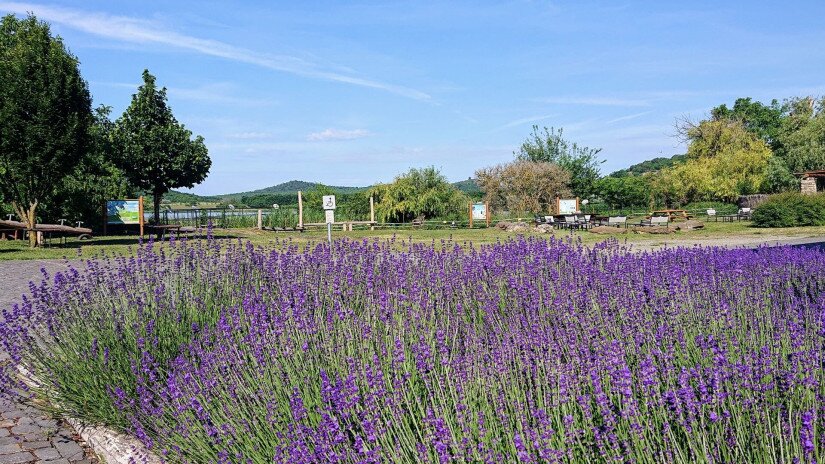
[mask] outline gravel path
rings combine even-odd
[[[18,464],[41,463],[64,464],[89,464],[98,462],[82,444],[73,429],[60,420],[56,420],[32,407],[0,399],[0,464]],[[28,293],[29,282],[42,280],[41,268],[46,269],[51,275],[67,268],[61,260],[31,260],[29,261],[0,261],[0,309],[10,308],[12,304],[19,301],[22,295]],[[9,358],[0,346],[0,363],[5,361]]]

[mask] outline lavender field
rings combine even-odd
[[[133,433],[169,462],[295,463],[658,462],[773,463],[820,462],[825,451],[823,362],[825,351],[825,253],[785,248],[753,250],[683,249],[633,254],[615,242],[588,248],[573,242],[529,238],[476,247],[441,242],[430,246],[374,241],[343,241],[302,250],[285,243],[274,251],[240,243],[222,245],[212,240],[180,241],[162,249],[146,244],[134,258],[102,258],[32,289],[34,296],[4,313],[0,341],[40,384],[20,394],[21,378],[10,363],[0,373],[2,392],[46,398],[64,413]]]

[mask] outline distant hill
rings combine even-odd
[[[239,198],[245,196],[251,196],[265,194],[296,194],[299,190],[305,192],[315,189],[319,183],[296,180],[293,180],[258,190],[244,192],[221,195],[218,197],[225,198]],[[362,190],[367,187],[326,186],[337,193],[350,193]]]
[[[173,190],[163,195],[163,200],[172,203],[192,204],[193,203],[216,203],[221,201],[221,198],[214,196],[202,196],[190,193],[186,193]]]
[[[316,188],[320,183],[295,180],[260,189],[251,191],[209,196],[204,196],[176,191],[172,191],[164,195],[164,200],[174,203],[190,204],[195,203],[242,203],[242,198],[260,197],[261,201],[256,203],[269,204],[273,202],[288,203],[287,199],[277,197],[297,195],[297,191],[307,192]],[[451,184],[471,196],[480,196],[482,192],[473,178]],[[373,187],[326,186],[338,194],[354,193]]]
[[[608,176],[613,177],[623,177],[631,175],[640,175],[645,173],[658,171],[672,166],[681,163],[686,159],[686,155],[675,155],[669,158],[665,157],[658,157],[635,164],[625,169],[613,172]]]
[[[452,185],[461,191],[471,196],[480,195],[482,192],[475,179],[469,178],[465,180],[452,183]]]

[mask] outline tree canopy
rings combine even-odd
[[[22,19],[7,14],[0,24],[0,172],[0,193],[31,230],[37,223],[37,207],[52,200],[64,177],[73,170],[89,146],[89,128],[92,123],[91,100],[87,84],[80,75],[78,60],[65,47],[60,37],[53,37],[48,24],[39,21],[32,15]],[[36,245],[36,234],[30,234],[32,247]]]
[[[469,203],[469,197],[448,182],[446,178],[433,166],[421,169],[410,169],[407,173],[397,176],[391,184],[381,184],[372,188],[370,192],[377,199],[376,212],[378,220],[390,222],[406,222],[423,215],[424,219],[455,217],[461,215]]]
[[[476,172],[477,182],[485,193],[485,200],[489,202],[491,208],[505,208],[511,212],[551,213],[557,196],[565,197],[570,195],[570,174],[555,163],[523,160],[517,160],[509,163],[481,169]]]
[[[570,188],[573,194],[582,198],[586,198],[596,193],[596,183],[600,176],[599,165],[604,162],[597,157],[602,148],[591,148],[563,139],[563,128],[557,129],[544,127],[542,131],[534,124],[532,132],[515,153],[517,159],[527,161],[554,163],[570,174]]]
[[[192,187],[205,179],[212,164],[203,139],[200,135],[192,139],[192,133],[176,120],[167,104],[166,88],[157,88],[154,76],[144,69],[143,76],[143,84],[133,96],[130,105],[114,125],[113,138],[120,152],[119,164],[132,184],[151,193],[154,198],[154,221],[159,222],[159,213],[162,196],[173,188]]]
[[[686,162],[661,171],[655,183],[660,194],[664,197],[684,203],[696,200],[717,200],[733,202],[741,195],[759,192],[765,179],[766,171],[772,153],[764,141],[751,132],[747,131],[741,122],[728,120],[706,120],[691,129],[687,134],[691,141],[688,149]]]
[[[818,100],[811,98],[792,100],[788,102],[788,115],[784,120],[781,134],[779,138],[783,150],[778,154],[786,164],[790,172],[802,172],[812,170],[825,169],[825,98]]]

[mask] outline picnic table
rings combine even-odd
[[[651,213],[651,216],[667,216],[671,222],[677,219],[683,219],[687,220],[693,217],[689,214],[688,214],[687,210],[679,209],[665,209],[661,210],[656,210]]]
[[[166,224],[164,225],[146,225],[145,227],[149,233],[154,232],[158,238],[162,238],[165,233],[172,232],[179,233],[182,226],[179,224]]]

